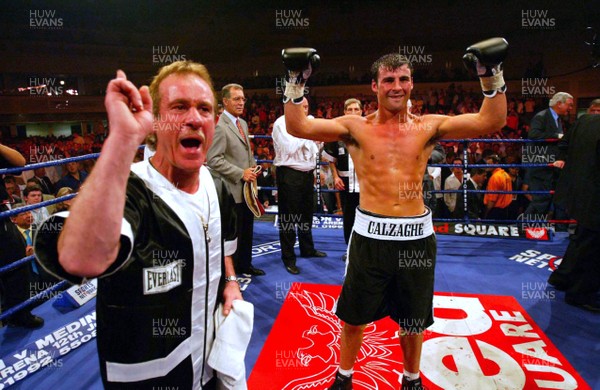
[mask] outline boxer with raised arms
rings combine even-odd
[[[361,190],[361,196],[348,253],[346,276],[336,311],[342,322],[340,368],[330,389],[351,389],[354,364],[361,346],[364,328],[369,323],[390,315],[400,326],[400,343],[404,357],[403,366],[402,389],[423,389],[419,373],[424,330],[433,323],[432,311],[436,242],[430,211],[424,205],[421,185],[428,158],[437,141],[446,138],[468,138],[496,132],[505,125],[507,108],[502,68],[508,45],[504,38],[493,38],[470,46],[463,58],[466,65],[478,73],[485,97],[479,113],[454,116],[436,115],[415,116],[408,112],[407,106],[413,86],[413,70],[411,64],[399,54],[387,54],[373,63],[371,88],[378,98],[378,111],[365,117],[348,115],[329,120],[323,119],[309,120],[299,104],[304,96],[304,84],[312,72],[321,62],[316,50],[307,48],[284,49],[282,55],[287,71],[284,107],[287,129],[294,136],[325,142],[344,141],[354,162]]]

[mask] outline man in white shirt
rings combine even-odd
[[[452,163],[457,167],[451,168],[452,175],[446,178],[444,185],[444,190],[457,190],[462,188],[463,176],[462,160],[459,158],[455,158]],[[443,195],[445,204],[453,217],[455,214],[456,202],[458,193],[444,193]]]
[[[314,195],[313,188],[314,177],[313,172],[316,166],[316,158],[319,152],[319,146],[313,141],[295,137],[289,134],[286,129],[285,117],[281,116],[275,121],[273,129],[273,138],[275,154],[274,163],[276,167],[276,177],[278,192],[278,212],[279,232],[282,254],[282,259],[287,271],[292,274],[296,274],[300,272],[296,265],[296,257],[294,250],[297,229],[301,257],[327,257],[326,253],[315,250],[312,234],[313,200]],[[301,104],[308,116],[308,102],[305,97]]]
[[[353,161],[343,141],[337,141],[325,144],[323,154],[324,158],[333,162],[331,166],[335,179],[335,188],[341,191],[339,194],[341,199],[343,211],[343,222],[345,243],[348,244],[354,223],[356,212],[360,199],[360,189]],[[345,101],[344,106],[344,115],[355,115],[362,116],[362,104],[360,100],[352,98]],[[344,254],[342,258],[345,262],[348,254]]]
[[[42,201],[42,192],[41,188],[37,185],[31,185],[23,191],[24,200],[27,205],[37,204]],[[49,213],[46,207],[41,207],[30,211],[34,217],[33,225],[35,226],[40,225],[45,219],[49,217]]]

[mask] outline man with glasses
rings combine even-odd
[[[246,100],[242,86],[238,84],[227,84],[222,89],[222,94],[224,111],[220,116],[216,126],[213,143],[208,153],[207,160],[207,165],[223,177],[233,195],[236,204],[235,208],[237,216],[238,236],[237,250],[233,257],[237,273],[241,273],[260,276],[266,273],[262,270],[252,266],[252,244],[254,216],[244,201],[243,190],[243,183],[256,180],[257,174],[253,171],[256,164],[250,144],[247,121],[241,118]]]

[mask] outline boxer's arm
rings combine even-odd
[[[287,132],[296,137],[325,142],[330,142],[339,140],[342,135],[348,134],[348,129],[344,124],[343,117],[337,118],[333,120],[317,119],[308,120],[303,108],[301,106],[305,94],[304,87],[307,80],[310,76],[320,65],[320,58],[315,49],[309,48],[289,48],[282,51],[282,57],[283,63],[286,69],[286,87],[284,93],[284,113]]]
[[[5,160],[10,164],[15,167],[23,167],[26,163],[26,159],[21,153],[14,149],[0,143],[0,156],[4,157]]]
[[[92,172],[73,203],[70,214],[59,237],[58,244],[59,262],[66,271],[74,275],[89,277],[94,277],[102,273],[114,262],[117,257],[126,197],[126,188],[131,164],[139,146],[152,130],[152,101],[147,87],[143,87],[139,90],[127,80],[124,72],[118,70],[117,75],[108,85],[105,101],[111,131],[103,146],[101,154]]]
[[[469,138],[494,133],[501,130],[506,123],[507,109],[507,103],[505,94],[498,94],[492,98],[485,98],[479,112],[474,114],[464,114],[451,117],[444,117],[440,120],[437,132],[437,138],[445,139]]]
[[[362,118],[357,116],[344,116],[333,119],[308,119],[302,107],[289,101],[284,106],[284,112],[287,132],[296,137],[324,142],[331,142],[341,140],[343,136],[350,134],[350,127],[353,122]]]
[[[506,87],[503,77],[502,65],[507,53],[508,43],[502,38],[493,38],[474,44],[467,48],[463,60],[468,69],[472,71],[480,78],[484,100],[478,114],[465,114],[454,117],[445,117],[441,122],[437,130],[437,136],[441,138],[468,138],[492,133],[498,131],[505,125],[507,116]]]

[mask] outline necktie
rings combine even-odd
[[[30,233],[31,229],[27,229],[22,233],[24,233],[26,241],[27,246],[31,246],[32,245],[32,241]],[[36,264],[35,263],[34,259],[31,263],[33,272],[36,274],[39,274],[39,271]]]
[[[243,129],[241,125],[241,123],[238,118],[236,121],[236,124],[241,136],[244,143],[246,143],[246,138]]]
[[[45,191],[44,193],[50,194],[53,192],[51,192],[49,187],[46,181],[42,179],[40,179],[41,184],[43,189],[45,189]]]
[[[559,134],[563,134],[564,132],[564,127],[562,118],[559,116],[557,120],[559,132]]]

